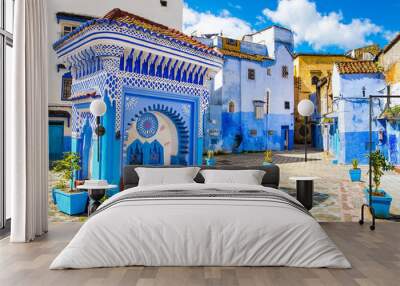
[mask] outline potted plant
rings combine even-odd
[[[78,154],[73,152],[65,152],[63,158],[63,159],[55,162],[53,169],[54,172],[58,174],[60,178],[52,192],[54,202],[57,206],[60,211],[67,214],[72,215],[79,214],[85,212],[88,199],[87,192],[83,191],[74,191],[74,172],[80,170],[80,158]]]
[[[384,155],[378,150],[372,153],[368,156],[371,162],[372,170],[373,189],[371,190],[372,194],[371,202],[370,200],[369,204],[374,208],[375,216],[379,218],[388,218],[390,214],[389,213],[392,197],[381,188],[380,190],[381,178],[385,171],[389,171],[394,169],[394,166],[388,162]],[[369,198],[369,188],[365,189],[365,194],[368,202]]]
[[[264,157],[263,166],[272,164],[273,160],[273,154],[271,150],[266,150],[264,153]]]
[[[207,151],[206,163],[207,166],[215,166],[216,162],[216,160],[214,156],[214,151],[210,150]]]
[[[352,182],[357,182],[361,181],[361,170],[362,169],[358,168],[358,160],[353,158],[352,163],[353,168],[349,170],[349,174]]]

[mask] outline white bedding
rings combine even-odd
[[[229,191],[250,190],[262,190],[270,193],[284,196],[294,202],[298,201],[281,191],[260,186],[231,184],[199,184],[136,187],[117,194],[102,204],[99,209],[104,209],[93,216],[86,222],[68,245],[51,264],[50,269],[106,267],[135,265],[156,266],[280,266],[350,268],[350,264],[316,221],[309,215],[290,205],[256,198],[238,198],[232,197],[220,198],[210,197],[154,198],[116,202],[134,192],[180,190],[195,190],[202,191],[212,188]]]

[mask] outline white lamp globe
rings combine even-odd
[[[308,99],[304,99],[302,100],[301,100],[297,107],[298,109],[299,114],[305,117],[307,116],[311,116],[313,114],[314,110],[314,105],[312,101]]]
[[[90,111],[95,117],[99,117],[103,116],[106,112],[107,108],[106,105],[103,100],[99,99],[95,99],[97,100],[92,101],[90,105]]]

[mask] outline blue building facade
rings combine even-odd
[[[371,61],[360,61],[358,62],[348,62],[336,63],[333,68],[332,79],[333,105],[333,113],[329,116],[332,120],[328,127],[329,137],[325,140],[324,145],[334,156],[338,163],[351,164],[352,160],[356,159],[362,164],[368,164],[369,140],[369,95],[374,94],[379,94],[386,89],[385,76],[381,73],[375,63]],[[373,139],[372,148],[381,150],[386,156],[388,155],[386,129],[386,121],[380,117],[384,111],[386,104],[386,100],[375,100],[373,103],[373,114],[372,129]]]
[[[67,66],[72,75],[72,131],[71,150],[81,155],[82,169],[76,176],[81,179],[92,178],[107,179],[110,183],[119,184],[123,166],[129,164],[147,164],[158,165],[165,164],[196,165],[202,163],[204,137],[203,122],[212,92],[210,86],[212,77],[222,68],[222,54],[179,32],[115,8],[102,19],[92,20],[77,28],[53,45],[61,62]],[[95,119],[89,110],[90,104],[95,99],[102,99],[107,107],[107,112],[101,119],[101,123],[106,129],[105,135],[99,138],[94,131],[96,127]]]
[[[293,68],[293,35],[290,30],[274,26],[252,35],[247,35],[240,41],[217,36],[210,38],[199,38],[202,42],[210,46],[217,47],[224,55],[224,62],[223,69],[217,73],[213,82],[214,95],[211,99],[205,122],[205,149],[229,153],[233,152],[275,150],[289,150],[293,148],[294,121],[293,117],[294,107]]]

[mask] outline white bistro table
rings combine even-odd
[[[107,189],[111,189],[118,188],[118,186],[116,185],[110,185],[105,181],[100,180],[100,183],[98,183],[93,180],[87,180],[84,185],[77,186],[77,189],[82,189],[87,190],[89,198],[88,216],[95,212],[100,205],[101,203],[100,201],[104,196]],[[91,183],[91,182],[95,182],[96,183]]]

